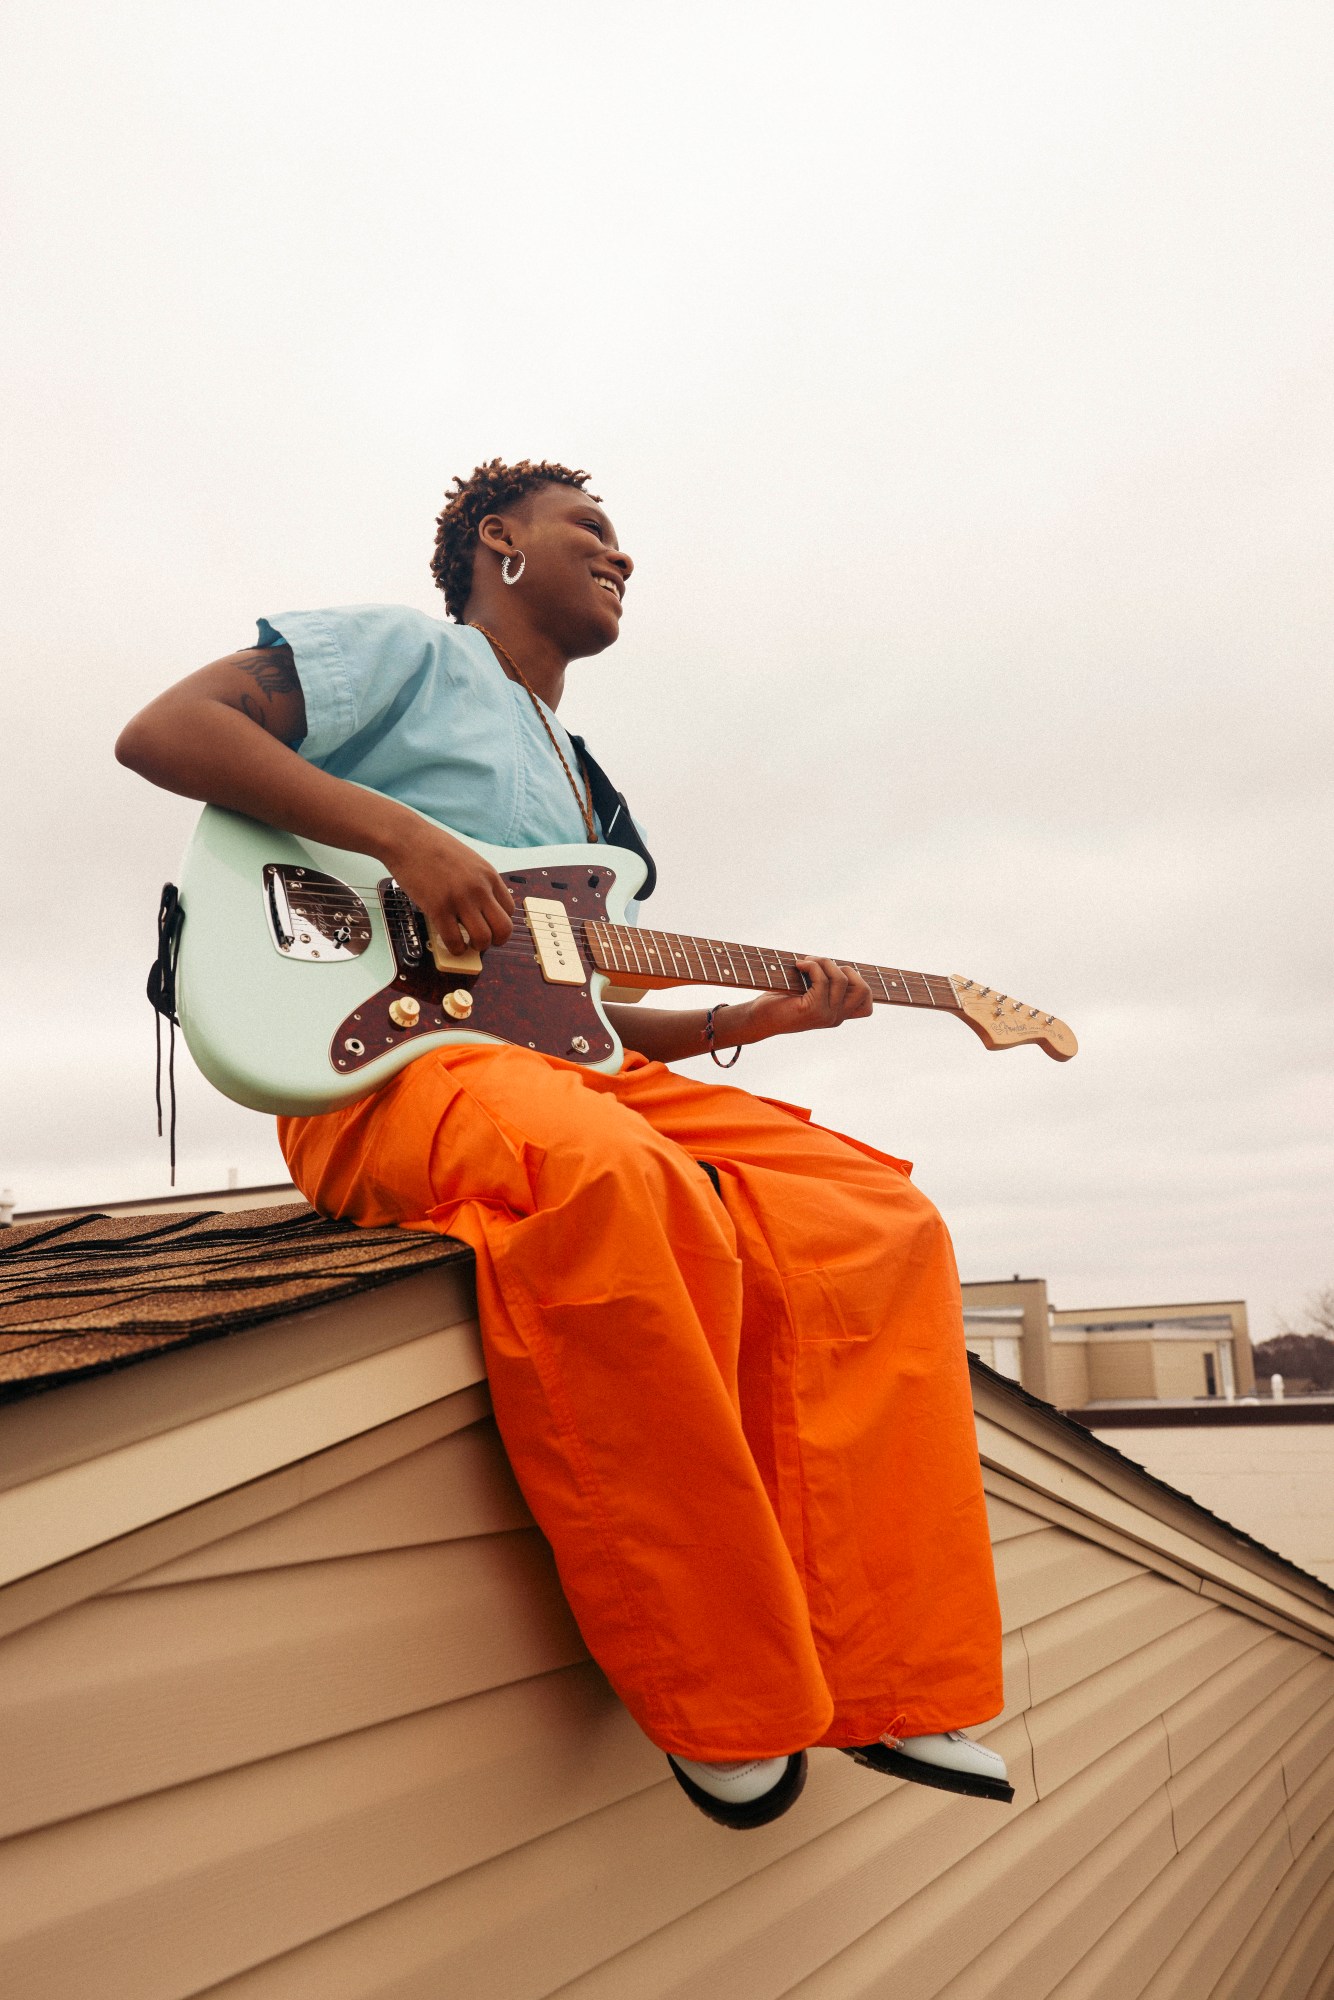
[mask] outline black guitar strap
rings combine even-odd
[[[156,1055],[155,1090],[158,1138],[163,1134],[161,1027],[165,1019],[169,1030],[168,1077],[170,1113],[170,1156],[171,1186],[175,1186],[177,1107],[174,1068],[175,1033],[179,1022],[176,1010],[176,965],[184,916],[176,885],[168,883],[163,886],[158,915],[158,950],[147,979],[147,994],[155,1012],[155,1033]]]
[[[635,851],[646,862],[648,870],[643,887],[636,894],[640,903],[653,893],[657,882],[656,864],[635,824],[624,795],[617,790],[579,736],[572,734],[571,739],[587,777],[594,807],[606,842]]]

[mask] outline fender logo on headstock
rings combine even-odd
[[[1055,1060],[1068,1060],[1077,1053],[1078,1043],[1070,1028],[1055,1016],[961,976],[953,974],[951,982],[963,1017],[990,1050],[1014,1046],[1035,1041]]]

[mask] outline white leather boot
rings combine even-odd
[[[788,1810],[803,1789],[808,1771],[805,1751],[785,1757],[751,1760],[740,1763],[707,1763],[668,1755],[669,1768],[696,1808],[720,1824],[738,1831],[767,1824]]]
[[[1011,1803],[1014,1793],[1003,1757],[959,1731],[952,1730],[942,1734],[885,1738],[876,1743],[846,1748],[845,1753],[869,1769],[960,1794]]]

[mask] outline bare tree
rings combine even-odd
[[[1280,1335],[1289,1336],[1295,1335],[1334,1339],[1334,1284],[1313,1294],[1307,1301],[1297,1322],[1293,1324],[1281,1319],[1279,1329]]]
[[[1253,1349],[1257,1378],[1261,1379],[1273,1372],[1282,1373],[1290,1393],[1329,1392],[1334,1389],[1334,1285],[1311,1295],[1295,1323],[1281,1320],[1278,1334]]]

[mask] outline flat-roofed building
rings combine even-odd
[[[1082,1409],[1102,1403],[1151,1402],[1243,1397],[1255,1394],[1254,1366],[1245,1302],[1236,1300],[1087,1308],[1052,1307],[1045,1279],[1017,1277],[965,1283],[962,1288],[968,1349],[985,1363],[1061,1409]]]
[[[1087,1308],[1053,1308],[1050,1315],[1052,1354],[1050,1399],[1062,1409],[1081,1408],[1104,1402],[1165,1401],[1246,1396],[1255,1394],[1254,1366],[1245,1302],[1237,1300]]]
[[[965,1337],[969,1351],[995,1371],[1021,1384],[1032,1394],[1054,1403],[1050,1325],[1051,1316],[1046,1280],[1015,1277],[1011,1279],[969,1282],[963,1285]]]

